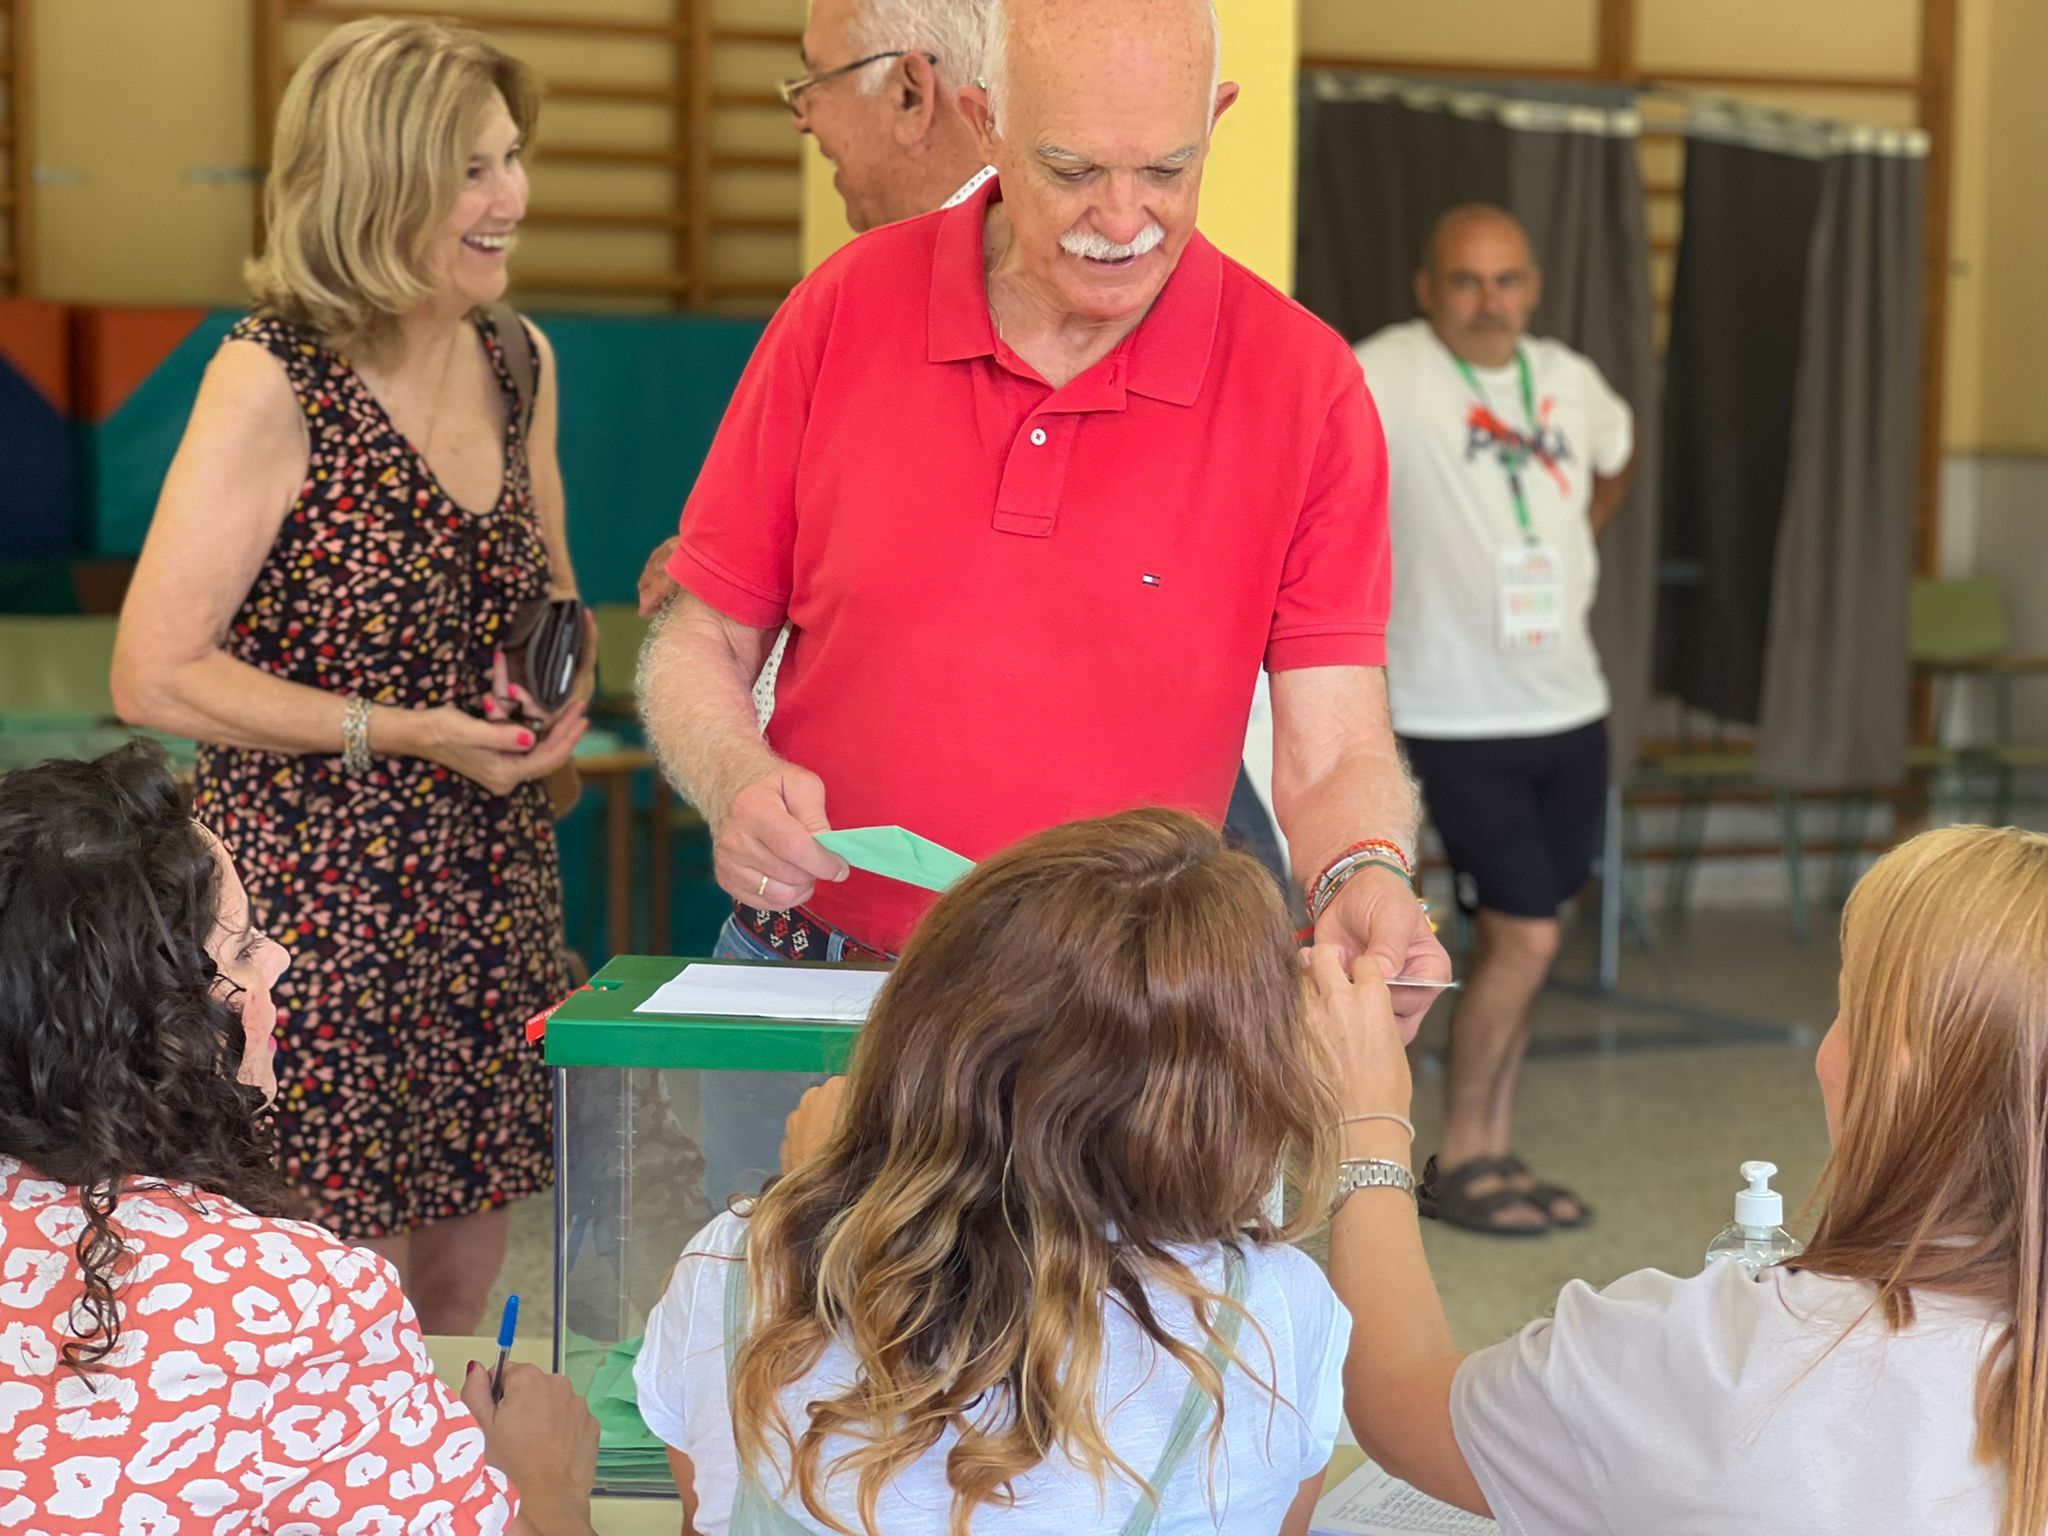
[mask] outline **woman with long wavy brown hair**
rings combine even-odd
[[[1192,816],[1144,810],[1048,831],[985,863],[942,899],[914,936],[863,1028],[835,1133],[749,1208],[719,1218],[690,1244],[654,1317],[636,1373],[643,1415],[677,1455],[698,1530],[708,1533],[1049,1531],[1304,1532],[1337,1428],[1337,1374],[1351,1326],[1314,1263],[1287,1243],[1328,1210],[1337,1111],[1304,1008],[1301,958],[1271,877]],[[1295,1222],[1276,1225],[1262,1205],[1281,1167],[1305,1193]]]
[[[1815,1061],[1832,1144],[1813,1242],[1803,1255],[1753,1275],[1728,1262],[1687,1278],[1644,1269],[1598,1291],[1573,1281],[1548,1319],[1470,1357],[1453,1350],[1410,1211],[1373,1193],[1351,1199],[1332,1225],[1331,1277],[1358,1317],[1346,1388],[1352,1426],[1366,1450],[1418,1486],[1530,1536],[1585,1532],[1721,1533],[1769,1526],[1809,1533],[1940,1532],[1945,1536],[2041,1536],[2048,1527],[2048,836],[2008,828],[1955,827],[1923,834],[1888,854],[1857,887],[1844,917],[1840,1012]],[[1328,968],[1317,973],[1346,1101],[1399,1112],[1408,1099],[1407,1068],[1383,993]],[[1345,1127],[1347,1151],[1396,1157],[1378,1121]]]

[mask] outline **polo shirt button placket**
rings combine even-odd
[[[1049,537],[1055,530],[1071,430],[1062,418],[1039,418],[1015,440],[998,493],[993,525],[998,532],[1037,538]]]

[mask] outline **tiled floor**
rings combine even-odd
[[[1797,1212],[1825,1163],[1826,1135],[1811,1067],[1813,1047],[1833,1015],[1838,953],[1829,912],[1816,913],[1816,936],[1804,945],[1792,942],[1781,913],[1706,911],[1681,930],[1666,930],[1658,952],[1626,956],[1622,993],[1797,1028],[1801,1042],[1674,1046],[1679,1021],[1556,987],[1541,1001],[1536,1022],[1537,1052],[1524,1079],[1518,1150],[1536,1170],[1579,1189],[1598,1213],[1590,1229],[1529,1240],[1503,1240],[1427,1225],[1428,1249],[1455,1333],[1464,1347],[1483,1346],[1549,1309],[1561,1285],[1576,1277],[1599,1284],[1648,1264],[1687,1274],[1699,1268],[1706,1243],[1727,1222],[1742,1160],[1764,1157],[1779,1164],[1789,1214]],[[485,1316],[495,1318],[504,1291],[518,1289],[533,1336],[543,1334],[552,1320],[552,1223],[547,1202],[534,1201],[515,1212],[512,1249],[503,1284]],[[1429,1149],[1439,1117],[1441,1082],[1424,1078],[1416,1089],[1420,1148]],[[1625,1047],[1611,1057],[1572,1051],[1611,1021]],[[1560,974],[1583,977],[1592,968],[1587,940],[1568,950]],[[1442,1019],[1433,1015],[1423,1039],[1441,1036]]]

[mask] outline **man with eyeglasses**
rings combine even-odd
[[[798,132],[811,135],[835,167],[834,184],[856,233],[954,205],[974,194],[993,173],[955,101],[961,86],[979,80],[987,0],[814,0],[800,51],[805,72],[778,85]],[[1247,775],[1238,775],[1226,825],[1235,838],[1285,880],[1285,866],[1267,810]],[[654,549],[637,584],[642,618],[652,618],[678,589],[666,570],[677,543],[672,537]],[[755,687],[756,709],[764,718],[770,713],[784,646],[777,642]]]
[[[1223,821],[1260,666],[1273,677],[1276,809],[1320,939],[1391,974],[1446,978],[1450,966],[1411,890],[1416,803],[1389,726],[1382,670],[1390,575],[1385,444],[1358,366],[1335,333],[1209,244],[1194,227],[1211,130],[1238,92],[1219,80],[1220,33],[1207,0],[999,0],[990,19],[981,84],[962,91],[961,108],[996,176],[957,207],[869,233],[807,277],[774,318],[746,371],[685,509],[670,573],[685,590],[651,634],[642,658],[642,712],[666,772],[714,828],[717,879],[737,904],[720,952],[757,958],[849,959],[897,953],[931,898],[913,888],[852,871],[813,837],[831,825],[901,824],[978,859],[1046,826],[1142,804],[1180,806]],[[765,738],[748,692],[785,621],[794,629]],[[1432,993],[1402,988],[1395,1003],[1411,1036]]]
[[[803,73],[778,85],[798,132],[812,136],[835,167],[834,184],[856,233],[930,212],[968,197],[990,173],[955,101],[961,87],[979,78],[986,0],[814,0],[801,46]],[[677,590],[665,570],[677,544],[671,537],[653,551],[638,583],[641,616],[650,619]],[[761,691],[764,710],[772,693],[773,661]]]
[[[968,126],[955,107],[959,89],[979,78],[986,0],[814,0],[802,44],[802,75],[781,85],[798,131],[812,136],[835,169],[834,184],[855,232],[929,213],[957,195],[984,165]]]

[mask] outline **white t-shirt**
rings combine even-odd
[[[1454,1380],[1450,1414],[1465,1458],[1507,1536],[1579,1536],[1588,1533],[1718,1536],[1756,1529],[1851,1536],[1884,1531],[1990,1536],[1998,1530],[2003,1478],[1974,1458],[1976,1373],[2000,1326],[1985,1307],[1921,1293],[1913,1327],[1893,1334],[1869,1308],[1874,1287],[1775,1267],[1752,1280],[1726,1261],[1683,1281],[1651,1269],[1628,1275],[1601,1292],[1575,1281],[1561,1293],[1554,1317],[1467,1359]]]
[[[1263,1378],[1278,1384],[1279,1404],[1240,1367],[1226,1370],[1223,1443],[1212,1464],[1205,1428],[1163,1492],[1157,1536],[1277,1530],[1302,1481],[1327,1465],[1342,1416],[1341,1372],[1352,1323],[1318,1266],[1299,1250],[1280,1246],[1245,1252],[1245,1304],[1250,1319],[1240,1332],[1238,1352]],[[700,1508],[697,1525],[709,1536],[726,1533],[738,1479],[723,1351],[727,1258],[744,1242],[745,1218],[723,1213],[690,1243],[649,1322],[634,1372],[641,1414],[650,1431],[692,1459]],[[1188,1386],[1187,1372],[1146,1338],[1119,1301],[1108,1303],[1098,1400],[1110,1441],[1129,1463],[1148,1476],[1157,1465]],[[974,1530],[1078,1533],[1118,1529],[1134,1508],[1139,1490],[1112,1477],[1104,1505],[1089,1476],[1051,1459],[1017,1481],[1018,1507],[978,1511]],[[945,1532],[951,1500],[944,1463],[957,1438],[949,1433],[893,1483],[880,1502],[879,1527],[894,1536]],[[781,1402],[792,1428],[802,1430],[808,1400],[843,1390],[854,1371],[851,1353],[834,1343],[808,1377],[784,1390]],[[1205,1347],[1186,1302],[1156,1289],[1149,1297],[1163,1325],[1198,1349]],[[1220,1293],[1225,1286],[1222,1251],[1181,1254],[1199,1280]],[[853,1485],[847,1480],[827,1488],[832,1509],[855,1530],[860,1528]],[[793,1499],[785,1509],[807,1529],[821,1530]],[[782,1487],[779,1467],[761,1480],[772,1493]],[[825,1465],[846,1445],[835,1442],[825,1449]]]
[[[1523,466],[1521,479],[1533,534],[1560,555],[1565,624],[1562,644],[1540,651],[1505,651],[1497,639],[1500,552],[1523,542],[1501,453],[1501,427],[1526,439],[1531,426],[1517,366],[1474,370],[1485,405],[1425,320],[1385,328],[1355,348],[1383,424],[1389,451],[1394,594],[1387,636],[1389,689],[1394,725],[1401,734],[1435,738],[1530,736],[1568,731],[1605,717],[1610,698],[1587,624],[1600,568],[1588,516],[1593,477],[1618,474],[1633,453],[1633,415],[1591,362],[1555,341],[1527,337],[1522,343],[1536,405],[1540,459]]]

